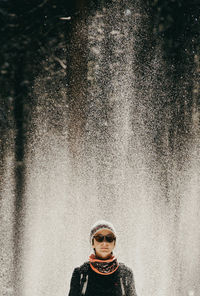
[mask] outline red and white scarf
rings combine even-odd
[[[99,274],[104,275],[109,275],[113,273],[118,269],[119,265],[116,258],[113,255],[111,258],[104,260],[97,259],[94,254],[91,254],[89,258],[90,266],[92,269],[94,271]]]

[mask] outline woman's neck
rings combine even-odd
[[[107,260],[111,258],[112,256],[112,254],[111,254],[108,256],[104,258],[100,257],[99,256],[95,254],[95,258],[99,260]]]

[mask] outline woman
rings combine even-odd
[[[113,251],[115,247],[116,241],[116,232],[113,226],[110,222],[104,221],[98,221],[92,228],[90,234],[90,241],[94,251],[94,254],[90,254],[89,261],[79,267],[74,269],[71,280],[70,291],[68,296],[79,296],[83,295],[88,296],[137,296],[135,288],[133,274],[130,268],[126,267],[123,263],[118,263],[117,259],[113,255]]]

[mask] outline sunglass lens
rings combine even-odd
[[[107,242],[111,242],[109,243],[114,242],[112,241],[116,238],[112,235],[106,235],[105,237]]]
[[[104,238],[104,236],[102,235],[96,235],[95,238],[97,242],[103,242]]]

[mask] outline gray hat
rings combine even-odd
[[[96,233],[100,230],[102,229],[106,229],[110,231],[116,236],[116,232],[114,226],[113,227],[112,223],[109,222],[104,220],[99,220],[101,221],[97,221],[92,227],[90,233],[90,243],[92,243],[92,239],[95,234]]]

